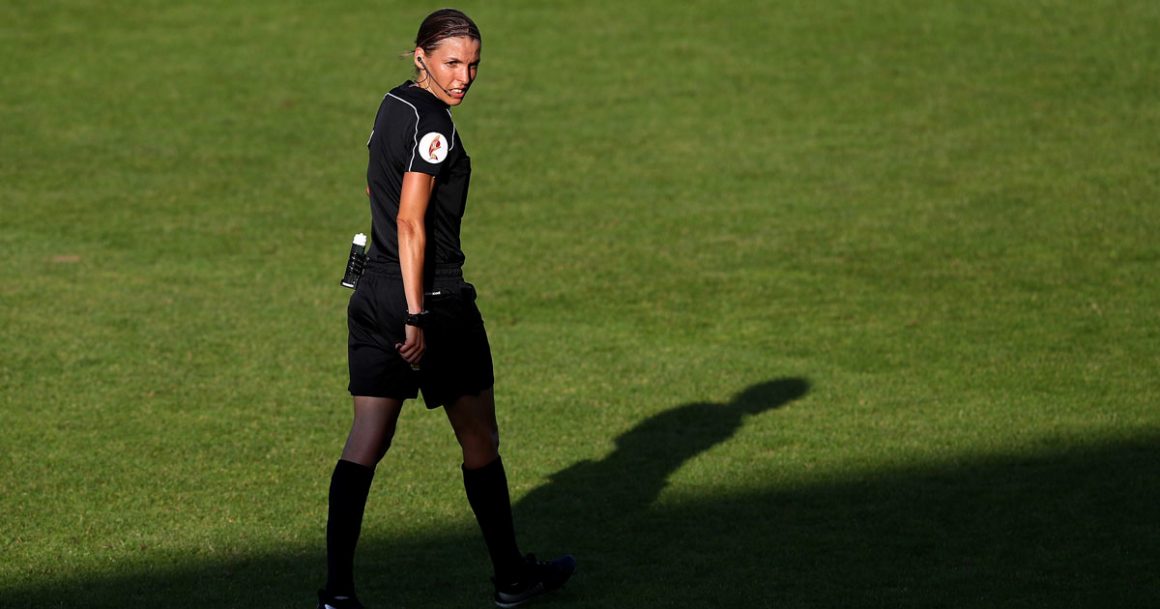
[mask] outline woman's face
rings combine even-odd
[[[415,49],[416,65],[420,71],[420,84],[449,106],[456,106],[460,104],[476,76],[480,60],[481,44],[479,40],[464,36],[442,39],[432,53],[427,53],[420,47]]]

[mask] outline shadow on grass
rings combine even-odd
[[[617,449],[604,460],[577,464],[553,475],[550,482],[523,497],[515,507],[522,540],[529,549],[571,550],[579,556],[581,572],[550,604],[559,607],[1027,607],[1154,606],[1160,594],[1155,574],[1160,566],[1160,436],[1153,434],[1120,443],[1074,447],[1051,454],[979,458],[948,464],[878,472],[866,477],[693,500],[669,507],[653,505],[668,476],[688,459],[732,436],[745,417],[782,406],[804,395],[810,386],[801,379],[783,379],[751,387],[729,404],[685,404],[648,419],[617,439]],[[0,607],[311,607],[313,586],[323,575],[320,548],[294,547],[279,553],[142,571],[127,578],[58,580],[36,587],[0,591]],[[378,608],[489,607],[485,553],[475,531],[461,530],[439,535],[386,539],[367,536],[360,549],[360,574],[364,598]]]

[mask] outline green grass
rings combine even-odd
[[[555,603],[562,607],[1032,607],[1149,606],[1160,594],[1154,576],[1160,562],[1160,273],[1160,5],[1145,1],[690,2],[463,3],[485,32],[481,79],[455,117],[475,167],[464,242],[495,352],[504,451],[524,545],[537,552],[576,551],[582,571]],[[345,291],[337,286],[350,235],[370,225],[363,192],[366,138],[380,95],[409,75],[399,55],[432,4],[85,2],[7,2],[0,26],[0,607],[307,606],[322,577],[326,482],[349,421],[345,382]],[[459,485],[455,443],[443,416],[410,407],[372,493],[358,569],[364,597],[376,607],[488,607],[486,558]]]

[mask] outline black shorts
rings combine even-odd
[[[402,279],[397,269],[368,269],[360,279],[348,305],[348,362],[350,377],[348,389],[352,395],[406,399],[415,398],[421,388],[427,408],[436,408],[450,403],[460,396],[478,394],[494,385],[492,358],[482,317],[476,305],[476,292],[472,285],[464,281],[459,269],[437,272],[424,298],[424,306],[429,312],[424,329],[425,351],[417,372],[399,355],[395,345],[405,341],[404,320],[407,308]]]

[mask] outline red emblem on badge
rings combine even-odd
[[[445,136],[438,132],[433,131],[425,134],[418,142],[417,148],[415,152],[418,156],[420,150],[427,150],[425,151],[427,161],[433,164],[438,164],[443,162],[447,157],[449,153],[448,145],[444,145]]]

